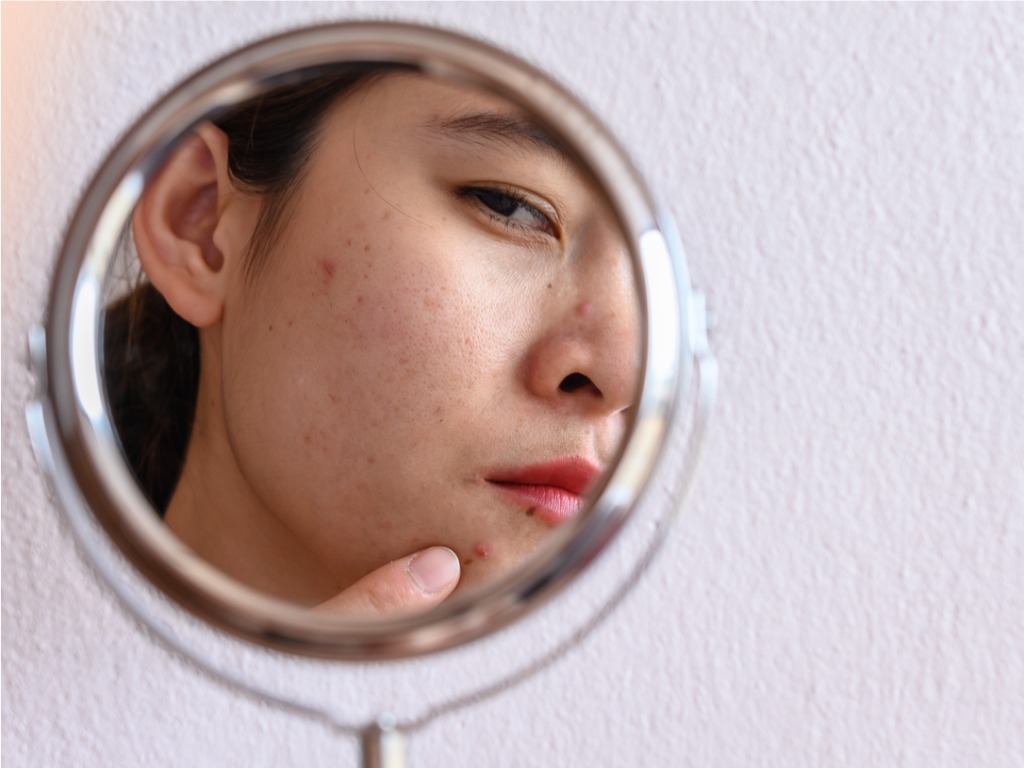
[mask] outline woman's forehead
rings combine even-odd
[[[511,101],[480,86],[405,70],[394,70],[374,75],[334,105],[336,125],[348,124],[359,127],[361,141],[374,136],[383,141],[385,133],[395,137],[404,137],[422,147],[440,143],[472,150],[498,152],[562,167],[582,180],[588,178],[574,155],[554,134],[547,130],[526,111]]]
[[[568,159],[569,154],[561,142],[515,103],[481,87],[421,73],[397,70],[373,76],[338,101],[332,108],[341,115],[359,115],[361,119],[401,126],[417,131],[485,141],[503,140],[512,143],[529,141],[548,151],[553,150]]]

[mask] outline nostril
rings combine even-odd
[[[593,386],[592,382],[586,375],[576,372],[574,372],[563,379],[559,386],[559,390],[570,393],[589,386]]]

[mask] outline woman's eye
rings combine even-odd
[[[462,191],[462,196],[476,200],[492,218],[507,226],[541,232],[558,239],[557,228],[549,217],[514,192],[482,187],[471,187]]]

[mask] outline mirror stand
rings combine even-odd
[[[366,728],[362,734],[362,746],[363,768],[407,768],[407,754],[404,734],[398,729],[396,719],[390,715],[382,715],[377,721]]]
[[[675,223],[657,207],[625,155],[589,112],[541,74],[473,40],[409,25],[339,24],[271,38],[218,61],[166,97],[136,125],[106,161],[70,224],[53,289],[46,329],[30,335],[30,355],[38,381],[38,395],[26,410],[32,444],[83,556],[131,617],[166,649],[220,685],[289,713],[322,722],[337,733],[359,739],[364,766],[405,766],[407,738],[442,716],[474,706],[516,686],[559,660],[602,624],[637,584],[658,554],[691,484],[717,388],[717,366],[707,344],[708,319],[703,296],[692,290]],[[601,194],[577,199],[573,233],[617,246],[605,251],[613,271],[593,262],[593,284],[604,286],[610,273],[640,286],[635,301],[594,328],[620,328],[614,338],[629,341],[633,310],[643,314],[643,375],[636,381],[628,437],[585,516],[545,553],[469,600],[454,600],[437,611],[377,622],[352,622],[317,613],[234,580],[169,532],[127,467],[105,396],[101,344],[111,260],[140,195],[176,141],[196,124],[289,75],[339,63],[383,61],[418,67],[422,76],[471,81],[505,110],[510,106],[529,116],[525,123],[500,111],[452,118],[442,123],[469,180],[459,178],[459,196],[425,185],[443,211],[465,200],[465,188],[489,210],[504,199],[552,251],[565,245],[551,219],[528,203],[480,186],[476,176],[506,175],[504,144],[489,143],[498,171],[477,170],[478,143],[468,155],[460,131],[486,129],[535,152],[555,147],[552,168],[576,168]],[[493,230],[475,202],[460,211],[469,242],[481,237],[517,254],[533,240],[518,240],[518,228]],[[531,465],[527,476],[481,475],[490,485],[549,486],[554,479]],[[559,395],[582,391],[578,380],[591,381],[580,370],[554,381]],[[577,479],[561,479],[559,497],[583,498]],[[571,474],[567,457],[538,464],[544,472]],[[629,373],[632,352],[618,355],[615,371]],[[588,301],[575,306],[573,317],[586,318],[595,306]],[[566,308],[555,302],[551,322],[563,322]],[[483,671],[476,677],[444,673],[466,668]],[[316,263],[331,279],[336,262]],[[619,376],[628,395],[629,377]]]

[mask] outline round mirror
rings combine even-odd
[[[692,293],[678,243],[623,152],[587,109],[544,75],[520,61],[467,38],[416,26],[360,23],[311,28],[260,42],[213,64],[167,95],[133,126],[103,164],[68,228],[44,332],[33,341],[44,390],[30,414],[36,445],[72,518],[94,517],[119,549],[154,585],[199,617],[241,637],[283,650],[332,658],[385,659],[448,649],[504,626],[564,589],[621,532],[666,448],[669,428],[689,390],[693,359],[704,350],[704,307]]]

